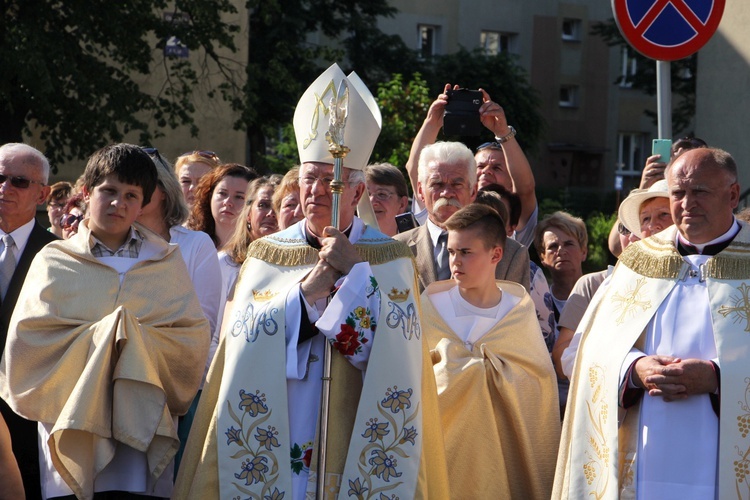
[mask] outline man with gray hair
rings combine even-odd
[[[477,193],[477,179],[476,164],[473,153],[464,145],[458,142],[437,142],[422,149],[418,163],[418,179],[416,196],[424,203],[429,217],[425,224],[410,231],[396,235],[395,239],[405,242],[415,255],[420,284],[420,292],[432,282],[451,278],[447,247],[447,233],[443,226],[446,220],[460,208],[473,202]],[[518,282],[528,289],[530,279],[528,254],[524,247],[516,242],[508,239],[503,258],[496,268],[496,278]]]
[[[0,241],[0,299],[0,359],[4,349],[10,320],[22,286],[34,256],[48,243],[58,238],[46,230],[35,220],[37,205],[44,204],[49,192],[48,182],[49,164],[44,155],[33,147],[19,143],[8,143],[0,147]],[[24,419],[14,413],[4,402],[0,400],[0,410],[8,425],[13,443],[13,450],[21,470],[27,499],[41,498],[37,438],[37,424]]]

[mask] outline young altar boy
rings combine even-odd
[[[72,239],[50,243],[34,258],[11,320],[5,353],[0,370],[0,396],[21,416],[39,422],[42,493],[45,498],[63,497],[89,499],[103,491],[117,498],[170,497],[172,486],[172,459],[179,445],[176,417],[187,410],[199,386],[208,349],[208,327],[179,250],[134,221],[149,201],[157,185],[157,174],[151,158],[137,146],[117,143],[93,153],[83,174],[83,191],[89,213]]]
[[[495,280],[495,268],[502,258],[506,235],[502,218],[495,210],[485,205],[473,203],[457,211],[444,223],[448,233],[447,245],[452,279],[433,283],[422,294],[424,332],[431,352],[438,393],[438,401],[445,442],[451,498],[550,498],[560,429],[556,376],[541,334],[533,303],[524,288],[517,283]]]

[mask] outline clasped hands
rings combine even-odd
[[[322,298],[329,296],[339,278],[348,274],[354,265],[362,261],[356,250],[345,234],[333,227],[329,226],[324,229],[319,254],[319,260],[311,271],[301,283],[301,291],[306,300],[311,304]]]
[[[670,356],[653,355],[639,358],[636,362],[632,374],[633,383],[638,387],[648,391],[649,396],[661,396],[667,402],[681,400],[693,395],[708,393],[709,394],[715,393],[718,387],[718,378],[712,363],[706,360],[694,359],[683,359]]]

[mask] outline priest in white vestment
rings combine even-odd
[[[301,98],[294,117],[301,163],[299,175],[300,199],[305,219],[279,233],[253,242],[238,278],[233,302],[227,305],[221,344],[211,369],[177,480],[175,498],[234,498],[303,499],[316,497],[319,416],[325,343],[333,345],[331,393],[324,498],[383,496],[405,498],[447,498],[445,459],[437,415],[436,391],[421,338],[416,277],[409,249],[355,217],[355,209],[365,190],[363,171],[380,129],[380,114],[370,94],[355,74],[345,77],[336,64],[323,73]],[[344,97],[336,93],[342,79],[348,83],[348,114],[345,140],[351,150],[343,165],[339,229],[331,227],[333,163],[325,138],[327,103]]]
[[[623,253],[606,290],[594,298],[582,321],[583,334],[575,365],[559,456],[553,498],[750,498],[747,476],[750,471],[750,397],[750,341],[749,288],[750,276],[750,227],[732,216],[740,195],[736,164],[728,152],[712,149],[697,149],[684,153],[666,169],[671,212],[676,225],[630,246]]]

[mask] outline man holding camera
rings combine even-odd
[[[480,89],[483,101],[478,111],[479,122],[494,134],[496,140],[480,145],[476,152],[477,185],[479,189],[491,184],[499,184],[520,197],[522,205],[521,214],[514,236],[515,240],[528,247],[532,242],[538,214],[534,177],[527,158],[515,138],[516,130],[508,124],[503,108],[497,103],[492,101],[486,91]],[[432,104],[429,109],[426,118],[413,143],[406,167],[414,192],[417,193],[419,157],[423,148],[435,142],[443,125],[446,107],[450,101],[450,94],[455,94],[459,87],[446,84],[444,90]],[[413,209],[420,224],[424,224],[427,218],[427,211],[421,201],[415,195]]]

